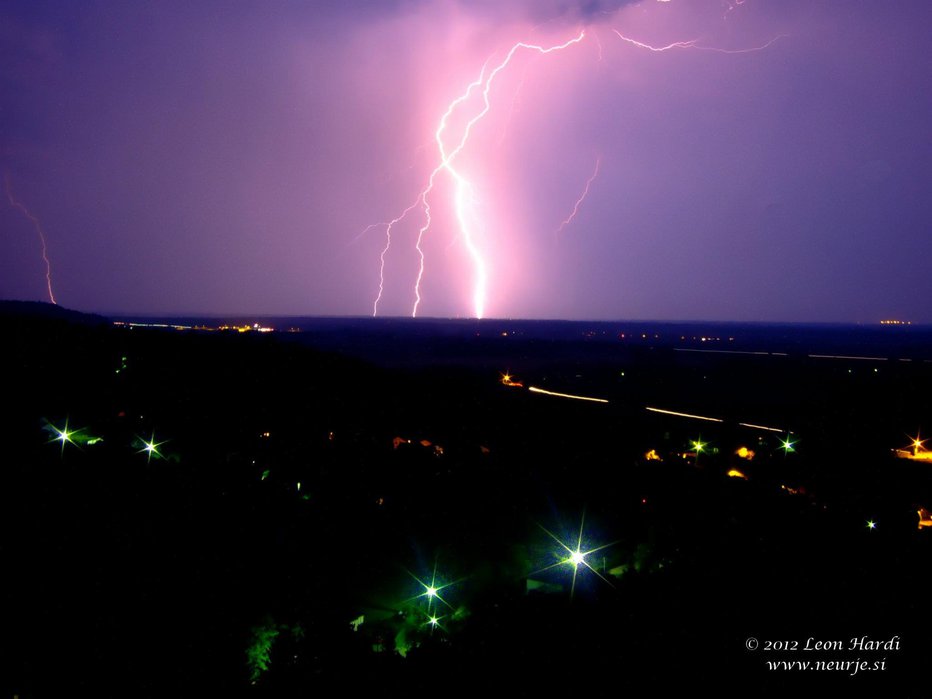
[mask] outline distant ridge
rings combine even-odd
[[[91,325],[109,324],[110,320],[100,315],[84,313],[46,302],[30,301],[0,300],[0,316],[11,318],[26,319],[30,318],[37,319],[62,320],[76,324]]]

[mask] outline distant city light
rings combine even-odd
[[[875,521],[871,520],[868,520],[866,524],[867,528],[870,530],[875,530],[877,525]]]
[[[515,380],[513,376],[510,373],[506,372],[501,374],[501,383],[506,386],[513,387],[523,387],[523,383]]]
[[[932,527],[932,515],[924,508],[920,508],[917,512],[919,518],[918,525],[918,529],[920,530],[928,527]]]
[[[908,449],[894,449],[894,455],[898,458],[927,462],[932,460],[932,451],[927,450],[924,446],[925,440],[921,439],[921,434],[917,434],[916,437],[909,436],[911,442]]]
[[[235,331],[241,333],[252,332],[252,331],[261,333],[274,332],[275,328],[262,326],[257,323],[250,325],[226,325],[214,326],[200,325],[194,326],[188,325],[161,323],[148,323],[117,321],[113,321],[114,326],[133,328],[168,328],[176,330],[219,331]],[[293,328],[289,328],[290,333],[297,330]]]

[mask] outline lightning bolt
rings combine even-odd
[[[477,79],[470,83],[462,94],[453,100],[442,115],[434,135],[440,161],[429,175],[427,182],[415,201],[386,225],[386,243],[380,255],[380,278],[379,291],[373,305],[373,315],[377,315],[379,303],[384,292],[385,257],[391,246],[393,229],[415,209],[420,208],[425,218],[418,231],[415,247],[418,256],[419,266],[414,288],[415,300],[411,316],[415,318],[421,301],[420,286],[424,276],[425,258],[422,243],[431,226],[432,221],[429,197],[439,176],[445,172],[455,184],[454,209],[461,236],[473,265],[474,279],[472,300],[475,317],[480,318],[484,315],[488,277],[486,260],[475,241],[473,222],[479,219],[474,212],[475,192],[473,185],[464,173],[454,167],[454,161],[466,147],[474,127],[487,115],[491,108],[490,92],[496,76],[505,70],[519,50],[533,51],[543,55],[568,48],[584,40],[585,32],[581,31],[577,36],[561,44],[548,46],[519,42],[513,45],[502,61],[486,74],[487,65],[483,67]],[[476,94],[481,95],[481,108],[465,123],[458,141],[448,142],[445,137],[451,117]]]
[[[12,207],[18,209],[33,225],[41,243],[42,258],[44,262],[46,270],[46,278],[48,295],[51,303],[57,305],[52,289],[51,270],[46,239],[39,220],[33,215],[29,211],[25,206],[15,199],[11,187],[11,179],[9,173],[5,173],[4,178],[4,186],[7,197]]]
[[[611,29],[619,38],[628,43],[637,47],[645,49],[654,52],[662,52],[673,49],[679,48],[683,49],[690,48],[696,48],[697,39],[685,41],[681,41],[673,42],[665,46],[660,47],[656,47],[628,37],[622,34],[617,29]]]
[[[779,34],[761,45],[752,47],[737,49],[726,49],[710,46],[693,46],[698,50],[708,51],[726,54],[741,54],[757,52],[768,48],[779,40],[790,36],[786,34]]]
[[[374,229],[384,227],[389,225],[389,222],[380,222],[369,225],[361,231],[351,240],[349,244],[355,244],[359,242],[363,238],[364,238],[369,231]]]
[[[597,45],[598,53],[598,61],[600,64],[603,60],[603,50],[601,41],[597,34],[593,34],[595,40]]]
[[[438,160],[415,200],[396,217],[387,222],[370,226],[365,230],[385,226],[385,244],[379,256],[379,289],[373,304],[373,316],[378,315],[379,305],[384,295],[386,258],[391,248],[396,227],[416,210],[421,211],[422,221],[418,229],[415,244],[418,262],[418,269],[414,285],[414,302],[411,314],[415,318],[422,300],[421,287],[425,272],[425,256],[423,243],[432,225],[431,195],[439,177],[446,174],[454,184],[453,208],[459,232],[473,269],[472,303],[474,316],[482,319],[485,311],[488,281],[488,260],[476,240],[477,228],[481,221],[475,206],[477,200],[474,186],[466,174],[456,167],[456,159],[466,149],[473,130],[491,110],[491,90],[496,77],[508,67],[517,52],[523,50],[543,55],[567,49],[585,39],[587,33],[583,29],[578,35],[560,44],[546,46],[521,42],[514,44],[501,61],[488,71],[489,61],[483,66],[477,78],[469,84],[461,94],[450,102],[440,119],[434,134]],[[619,39],[635,47],[653,52],[663,52],[676,49],[689,49],[729,54],[749,53],[764,50],[786,35],[778,35],[761,45],[747,48],[728,49],[705,45],[697,38],[656,46],[628,37],[616,29],[612,29]],[[568,218],[558,228],[557,235],[572,222],[599,173],[601,157],[598,157],[594,170]],[[469,108],[474,111],[460,130],[458,139],[450,136],[450,122],[455,114],[470,115]],[[597,35],[593,34],[597,44],[599,60],[602,60],[602,46]],[[744,0],[734,0],[736,5],[743,4]]]
[[[570,215],[562,222],[556,232],[557,236],[561,233],[567,225],[569,225],[576,216],[580,206],[588,195],[590,187],[598,176],[600,167],[601,156],[597,156],[594,170],[586,183],[583,192],[577,200]]]
[[[380,266],[379,273],[380,277],[379,286],[379,290],[373,305],[373,316],[378,316],[378,306],[384,292],[384,283],[385,257],[391,247],[393,227],[403,220],[418,204],[423,194],[408,207],[397,217],[385,224],[385,230],[386,240],[385,245],[380,255]],[[367,227],[366,231],[373,227],[381,224],[374,224],[371,226]]]
[[[674,49],[689,49],[714,52],[726,54],[739,54],[750,53],[765,50],[782,38],[786,38],[789,35],[781,34],[777,35],[765,43],[759,46],[737,49],[726,49],[718,47],[699,45],[700,39],[673,42],[664,46],[655,46],[638,41],[624,35],[616,29],[611,30],[622,40],[634,46],[654,52],[663,52]]]

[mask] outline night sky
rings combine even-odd
[[[452,317],[873,322],[892,317],[932,324],[932,116],[931,5],[925,0],[683,0],[631,2],[566,0],[182,2],[6,0],[0,7],[0,165],[6,190],[0,200],[0,298],[49,300],[40,236],[23,207],[42,225],[57,303],[78,310],[150,314],[371,315],[382,284],[378,315],[411,315],[419,291],[418,316]],[[422,237],[424,271],[418,286],[417,234],[426,221],[421,193],[442,159],[434,133],[450,104],[463,95],[440,140],[449,157],[426,197],[432,224]],[[395,224],[388,249],[385,225],[415,205]]]

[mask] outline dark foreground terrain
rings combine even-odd
[[[919,527],[919,509],[932,507],[932,463],[895,457],[932,426],[932,335],[919,329],[748,327],[717,325],[319,321],[291,334],[115,326],[105,319],[9,304],[2,308],[3,436],[0,519],[0,697],[301,696],[364,689],[386,696],[473,691],[545,697],[564,692],[613,697],[642,687],[662,697],[684,684],[721,696],[830,692],[923,697],[931,652],[932,532]],[[533,388],[609,401],[582,401],[528,390]]]

